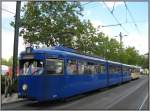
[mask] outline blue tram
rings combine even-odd
[[[69,48],[59,47],[58,47],[35,49],[28,47],[25,51],[20,54],[19,60],[20,74],[18,78],[18,96],[21,97],[34,99],[38,101],[54,100],[58,99],[62,99],[82,93],[106,87],[113,85],[121,83],[132,80],[131,75],[129,70],[130,66],[125,64],[123,64],[116,62],[105,60],[101,58],[78,54],[75,50]]]

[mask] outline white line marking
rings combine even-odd
[[[109,105],[107,104],[106,103],[107,107],[106,105],[107,109],[109,109],[113,106],[117,104],[122,100],[126,98],[126,97],[130,95],[143,86],[146,82],[147,81],[144,81],[142,82],[136,86],[135,86],[134,90],[131,86],[130,89],[133,89],[131,91],[127,90],[121,95],[116,97],[113,99],[112,98],[113,102],[111,100]]]
[[[148,94],[144,99],[144,100],[141,105],[139,109],[140,111],[148,98]]]

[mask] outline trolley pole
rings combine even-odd
[[[13,55],[13,61],[12,76],[12,80],[15,80],[16,75],[17,71],[17,67],[18,53],[18,48],[19,34],[19,27],[20,15],[21,1],[17,1],[16,4],[16,8],[15,23],[15,27],[14,40]]]

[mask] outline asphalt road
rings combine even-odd
[[[94,91],[70,98],[69,98],[65,101],[52,101],[41,103],[40,103],[33,101],[25,100],[27,101],[18,102],[16,103],[2,104],[2,109],[25,109],[23,110],[29,109],[33,110],[34,109],[44,110],[49,109],[54,109],[52,110],[59,109],[87,109],[91,110],[96,109],[107,109],[120,110],[124,109],[137,110],[139,109],[144,110],[142,109],[148,110],[149,108],[149,101],[148,82],[148,77],[140,77],[142,78],[119,85],[104,89]]]

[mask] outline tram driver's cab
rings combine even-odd
[[[38,59],[38,57],[36,60],[35,54],[33,52],[33,48],[31,47],[27,47],[25,53],[23,54],[22,55],[21,59],[19,61],[20,71],[20,75],[39,75],[43,73],[44,69],[44,61],[42,59]]]

